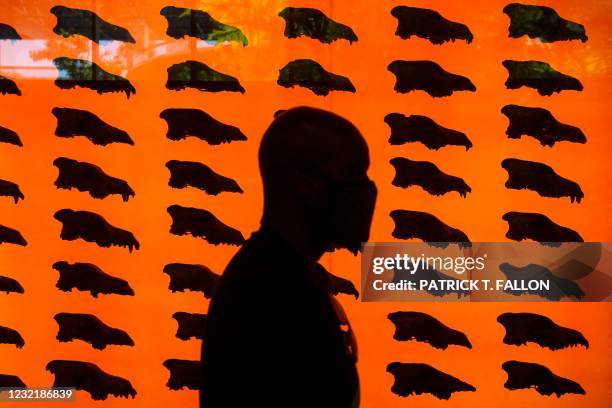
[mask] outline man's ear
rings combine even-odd
[[[289,168],[290,173],[289,175],[296,192],[302,201],[309,204],[315,204],[321,202],[321,197],[324,192],[324,183],[320,176],[313,167],[304,163],[295,163]]]

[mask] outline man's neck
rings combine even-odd
[[[271,220],[266,220],[266,222],[262,222],[260,230],[269,231],[274,233],[278,236],[309,264],[313,265],[317,263],[325,251],[321,245],[316,243],[316,240],[310,239],[311,235],[306,232],[304,228],[298,228],[294,223],[280,222],[275,222]]]

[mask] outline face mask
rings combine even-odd
[[[377,193],[376,185],[370,180],[355,182],[334,182],[333,187],[330,191],[329,228],[326,235],[331,245],[330,251],[337,248],[345,248],[355,254],[361,249],[362,243],[368,241]]]

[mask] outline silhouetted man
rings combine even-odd
[[[250,237],[228,265],[210,305],[202,352],[203,381],[200,396],[200,405],[205,408],[292,407],[332,408],[357,407],[359,403],[359,382],[355,365],[356,353],[354,339],[340,307],[320,278],[316,262],[328,249],[345,248],[356,254],[368,237],[376,196],[375,184],[367,177],[369,161],[367,144],[356,128],[342,117],[319,109],[300,107],[281,113],[264,133],[259,152],[259,163],[264,189],[264,209],[260,229]]]

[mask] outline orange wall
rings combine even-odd
[[[380,187],[371,240],[392,242],[390,210],[398,208],[428,211],[466,232],[472,241],[505,241],[506,226],[500,215],[510,210],[541,212],[579,232],[587,241],[612,240],[612,178],[609,168],[612,126],[609,115],[612,42],[609,31],[612,4],[599,0],[538,2],[555,7],[561,16],[585,24],[589,40],[546,44],[507,37],[508,18],[501,11],[507,1],[336,1],[287,2],[274,0],[190,1],[131,0],[125,8],[114,1],[3,1],[0,21],[12,25],[25,39],[40,40],[37,64],[50,65],[49,59],[61,56],[75,57],[89,49],[91,42],[81,37],[63,38],[51,32],[56,19],[48,10],[55,4],[93,9],[103,18],[129,29],[137,42],[109,52],[107,46],[93,47],[94,60],[111,72],[125,73],[138,92],[128,100],[124,94],[98,94],[88,89],[61,90],[53,84],[55,69],[47,79],[31,79],[33,69],[10,70],[6,63],[19,54],[27,67],[27,47],[34,42],[3,42],[0,54],[0,73],[15,79],[24,96],[1,96],[0,124],[18,132],[25,146],[0,145],[0,178],[18,182],[27,198],[16,206],[7,199],[0,200],[0,223],[19,229],[30,244],[26,247],[0,246],[0,274],[18,279],[26,289],[25,295],[0,295],[0,324],[19,330],[27,342],[23,350],[0,344],[0,373],[18,374],[29,386],[50,386],[54,377],[43,369],[50,359],[80,359],[94,362],[107,372],[128,378],[139,393],[133,401],[111,397],[101,404],[80,391],[75,407],[105,406],[112,407],[197,406],[196,391],[167,391],[168,372],[161,364],[167,358],[199,359],[199,342],[176,339],[173,311],[206,312],[208,303],[199,293],[171,293],[162,267],[169,262],[203,263],[220,273],[236,249],[225,246],[214,247],[198,239],[170,235],[167,205],[178,204],[208,209],[247,235],[257,228],[262,203],[256,156],[259,139],[276,110],[302,104],[330,109],[352,120],[368,139],[372,160],[370,175]],[[609,304],[566,303],[560,304],[367,304],[341,297],[359,338],[363,407],[453,407],[492,404],[503,407],[528,405],[542,407],[608,406],[611,395],[612,314]],[[503,329],[494,319],[503,311],[544,312],[559,324],[580,329],[591,342],[590,349],[574,348],[554,352],[531,345],[519,348],[502,344]],[[249,46],[228,45],[196,50],[194,40],[175,40],[165,36],[166,22],[158,11],[167,4],[205,9],[222,22],[240,27],[249,39]],[[584,145],[561,143],[551,149],[540,146],[534,139],[508,140],[504,134],[508,121],[499,111],[507,103],[549,108],[560,121],[582,127],[589,141]],[[432,98],[421,92],[398,94],[393,91],[394,77],[385,67],[394,59],[431,59],[449,71],[470,77],[478,92],[459,92],[448,98]],[[390,361],[425,362],[477,386],[477,393],[457,393],[446,403],[427,395],[402,399],[391,393],[392,376],[384,370]],[[581,204],[570,204],[568,199],[546,199],[532,192],[505,190],[506,173],[499,164],[506,156],[541,161],[580,184],[586,196]],[[82,241],[60,241],[60,224],[51,217],[60,208],[85,209],[101,213],[109,222],[134,232],[142,247],[131,255],[123,248],[104,249]],[[94,163],[112,175],[127,179],[137,195],[126,204],[117,196],[100,201],[76,191],[56,190],[53,184],[57,173],[51,162],[60,155]],[[389,112],[427,114],[444,126],[464,131],[475,145],[469,152],[454,146],[431,152],[419,144],[388,146],[389,129],[382,119]],[[434,8],[449,19],[467,24],[476,38],[468,45],[461,41],[438,46],[417,38],[405,41],[394,35],[396,20],[389,12],[397,4]],[[421,343],[399,343],[392,340],[393,326],[386,318],[388,311],[420,309],[467,333],[475,348],[438,350]],[[176,143],[165,139],[166,125],[158,113],[169,107],[200,108],[222,121],[239,126],[250,140],[212,147],[194,138]],[[431,197],[418,188],[404,190],[390,186],[394,171],[388,160],[396,156],[433,161],[445,172],[463,177],[473,190],[466,200],[453,193],[443,197]],[[511,392],[502,387],[506,377],[500,366],[508,358],[544,363],[557,373],[579,381],[587,391],[587,396],[542,397],[533,390]],[[129,280],[136,297],[104,296],[94,299],[84,292],[62,293],[54,287],[59,275],[50,266],[57,260],[94,262],[107,272]],[[332,18],[353,27],[360,40],[352,45],[343,40],[327,46],[310,39],[289,40],[283,37],[284,21],[275,15],[287,5],[318,7]],[[533,59],[547,61],[558,70],[581,79],[585,90],[541,97],[533,89],[506,90],[502,59]],[[135,348],[112,346],[101,352],[82,342],[57,343],[54,315],[59,312],[94,313],[109,325],[125,329],[135,341]],[[94,146],[83,138],[66,139],[54,137],[55,120],[50,111],[55,106],[85,109],[129,133],[137,145]],[[313,58],[329,70],[350,77],[358,93],[337,92],[321,98],[304,89],[285,89],[275,84],[279,69],[295,58]],[[238,77],[247,93],[205,93],[193,90],[169,91],[164,87],[168,66],[188,59],[197,59],[222,72]],[[167,159],[197,160],[238,181],[245,193],[207,196],[198,190],[172,190],[168,185]],[[359,282],[359,259],[340,252],[322,262],[335,273]]]

